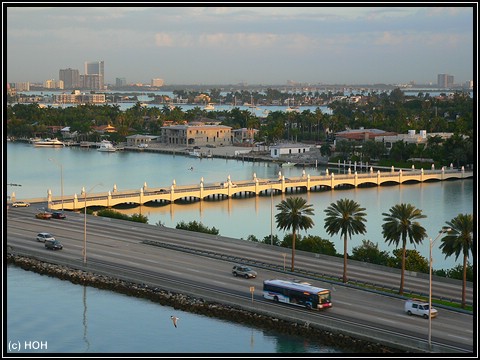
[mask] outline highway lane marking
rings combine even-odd
[[[464,335],[466,336],[462,336],[449,334],[448,336],[452,338],[460,339],[464,340],[468,339],[467,340],[471,339],[471,337]]]

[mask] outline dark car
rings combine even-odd
[[[56,211],[52,212],[52,218],[59,219],[66,219],[66,216],[64,212],[60,211]]]
[[[45,240],[45,248],[52,250],[59,250],[63,249],[63,245],[57,240]]]
[[[256,278],[257,274],[258,273],[247,266],[239,265],[234,265],[232,269],[232,273],[235,277],[239,276],[247,278],[245,279],[252,278]]]

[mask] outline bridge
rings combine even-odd
[[[440,170],[394,170],[382,172],[371,169],[368,173],[353,173],[349,170],[347,174],[336,174],[327,170],[325,175],[314,176],[306,175],[304,170],[302,175],[298,177],[286,178],[279,173],[279,177],[275,179],[262,179],[253,174],[253,179],[232,182],[229,175],[226,182],[210,183],[204,183],[203,177],[199,184],[189,185],[177,185],[174,179],[171,186],[156,188],[149,188],[146,183],[138,190],[118,191],[115,184],[112,191],[87,194],[83,188],[80,195],[75,194],[62,197],[52,195],[51,190],[47,191],[47,198],[36,199],[38,203],[47,201],[49,210],[78,210],[87,207],[104,207],[109,208],[122,204],[134,204],[138,205],[160,203],[188,202],[223,199],[231,197],[240,197],[263,196],[285,193],[332,190],[340,188],[371,187],[376,186],[462,179],[473,178],[473,171],[458,170],[444,167]],[[35,202],[33,198],[30,202]]]

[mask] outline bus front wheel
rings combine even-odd
[[[278,302],[279,300],[277,296],[275,296],[273,300],[275,301],[273,302]]]

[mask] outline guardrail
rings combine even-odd
[[[172,244],[154,240],[144,240],[141,242],[147,245],[156,246],[203,256],[227,261],[235,263],[245,264],[270,270],[274,270],[288,274],[294,274],[290,271],[286,270],[280,265],[256,260],[249,258],[234,256],[216,252],[191,248],[184,246]],[[323,281],[340,286],[346,286],[354,288],[358,288],[363,290],[396,296],[406,299],[407,297],[394,294],[395,292],[398,293],[399,288],[388,286],[382,284],[356,280],[350,277],[348,283],[343,283],[342,277],[330,274],[316,272],[295,267],[295,274],[300,274],[309,278]],[[429,294],[418,293],[406,288],[403,293],[413,296],[419,296],[428,297]],[[472,312],[439,304],[434,304],[438,307],[445,308],[455,311],[463,312],[468,314],[472,314]],[[439,301],[445,301],[453,303],[458,303],[457,299],[450,299],[443,297],[434,297]],[[472,302],[466,304],[472,306]]]

